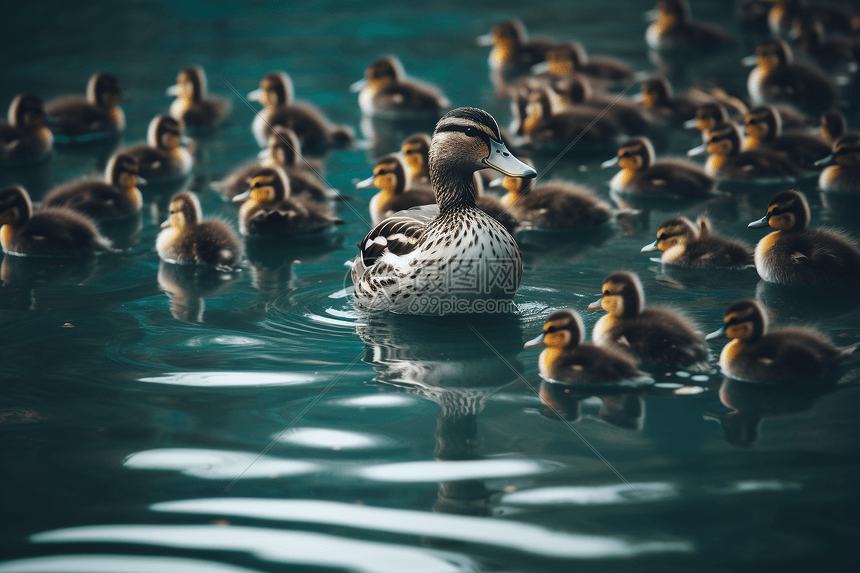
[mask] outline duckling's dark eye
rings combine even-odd
[[[602,294],[604,295],[602,296],[609,296],[610,294],[611,293],[607,290],[604,290]]]
[[[544,333],[547,334],[555,332],[560,329],[556,326],[550,326],[544,330]]]
[[[465,135],[470,137],[474,137],[478,136],[478,130],[473,127],[468,127],[464,132]]]
[[[664,233],[657,236],[658,241],[660,241],[664,240],[668,238],[668,234],[666,234]]]

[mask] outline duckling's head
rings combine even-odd
[[[169,206],[169,218],[161,224],[161,228],[173,228],[179,230],[186,228],[199,222],[202,217],[202,211],[197,197],[194,193],[188,192],[181,192],[176,194],[171,198]]]
[[[690,16],[690,10],[686,0],[660,0],[656,6],[656,11],[658,19],[663,25],[667,27],[688,21]]]
[[[715,126],[708,134],[706,143],[701,149],[711,155],[729,156],[740,150],[741,146],[741,135],[738,126],[732,122],[723,122]]]
[[[293,130],[282,126],[274,126],[273,130],[268,139],[268,146],[267,155],[272,164],[280,166],[292,166],[297,164],[301,155],[301,148],[299,139]]]
[[[611,274],[603,281],[601,299],[589,305],[588,310],[597,310],[601,308],[615,316],[622,317],[634,317],[638,315],[644,306],[644,296],[640,280],[636,274],[622,271]]]
[[[421,177],[427,177],[429,173],[428,168],[429,152],[431,140],[429,135],[422,133],[418,133],[410,136],[404,140],[401,149],[404,158],[412,178]]]
[[[649,108],[661,107],[667,105],[672,96],[672,90],[668,80],[664,77],[661,76],[649,79],[642,83],[640,87],[640,96],[642,104]]]
[[[501,44],[506,45],[518,45],[527,40],[527,33],[525,27],[520,20],[512,19],[497,23],[492,28],[486,40],[483,37],[479,39],[485,44],[489,41],[491,43],[497,45]]]
[[[745,341],[758,339],[767,332],[767,321],[766,314],[758,301],[751,299],[744,299],[730,305],[725,314],[723,327],[717,331],[708,335],[706,339],[711,340],[725,337]]]
[[[685,123],[685,127],[695,128],[703,132],[709,131],[718,124],[729,120],[728,114],[724,105],[720,103],[706,103],[697,108],[695,118]]]
[[[45,117],[45,112],[43,103],[41,99],[30,94],[20,94],[15,97],[10,105],[8,112],[8,121],[11,125],[21,128],[39,129],[43,124]]]
[[[289,181],[287,176],[283,170],[279,167],[268,167],[258,171],[256,176],[252,178],[248,190],[236,196],[231,200],[234,202],[244,202],[249,200],[254,203],[275,203],[283,200],[289,196]]]
[[[24,223],[32,216],[33,210],[32,203],[28,194],[24,188],[18,185],[4,188],[0,193],[0,226],[8,224],[13,226]]]
[[[392,154],[384,157],[377,161],[372,176],[356,185],[357,189],[370,188],[376,188],[390,194],[399,194],[404,191],[406,178],[402,160],[396,155]]]
[[[860,166],[860,134],[851,132],[840,137],[834,142],[831,155],[817,162],[816,165],[826,165],[835,164],[856,169]]]
[[[592,90],[588,83],[578,76],[569,76],[553,82],[550,86],[562,100],[567,102],[576,104],[584,102],[591,98],[592,94]]]
[[[572,309],[564,309],[552,312],[545,321],[542,334],[529,342],[525,343],[524,348],[544,347],[573,349],[582,342],[584,327],[580,315]]]
[[[167,115],[158,115],[149,123],[147,139],[150,146],[172,151],[179,148],[182,140],[183,126],[181,121]]]
[[[248,99],[252,101],[256,101],[267,107],[277,107],[290,104],[293,100],[294,96],[294,87],[291,79],[284,71],[274,71],[265,75],[261,80],[258,89],[253,91],[248,94]]]
[[[86,92],[88,101],[93,104],[105,107],[113,106],[119,103],[122,99],[120,82],[114,75],[106,73],[97,73],[89,78]]]
[[[744,117],[744,133],[750,139],[751,147],[755,147],[762,142],[771,140],[780,135],[782,130],[782,119],[780,113],[772,106],[767,105],[754,108]]]
[[[389,56],[377,60],[371,63],[365,70],[365,78],[368,84],[379,85],[386,85],[400,80],[405,77],[405,72],[402,64],[399,59],[393,56]]]
[[[524,131],[529,132],[543,118],[549,118],[552,114],[552,103],[549,89],[544,88],[531,91],[528,95],[525,107],[525,112]]]
[[[756,65],[765,70],[773,70],[784,66],[792,62],[792,53],[787,43],[780,39],[774,38],[766,41],[758,45],[756,49]]]
[[[130,155],[123,153],[117,153],[110,158],[106,167],[105,175],[105,179],[117,188],[124,189],[132,189],[136,187],[138,183],[138,172],[139,168],[138,161]]]
[[[547,64],[549,73],[556,76],[563,76],[571,73],[579,67],[584,57],[582,47],[575,43],[571,43],[552,48],[546,52],[545,60]]]
[[[604,168],[610,167],[616,165],[625,170],[636,171],[647,169],[654,161],[655,154],[653,146],[650,140],[647,137],[640,136],[629,139],[620,146],[616,157],[606,161],[600,165]]]
[[[665,220],[659,227],[657,231],[657,240],[641,249],[642,253],[658,250],[665,252],[674,248],[679,248],[683,249],[689,242],[695,240],[698,236],[698,229],[689,219],[679,216]]]
[[[820,133],[821,137],[831,142],[835,142],[839,138],[845,134],[847,130],[847,122],[843,113],[837,109],[832,109],[822,114],[821,118]]]
[[[801,192],[794,190],[790,190],[778,194],[771,199],[766,215],[761,219],[748,224],[749,228],[771,227],[781,231],[803,231],[807,229],[810,217],[810,212],[807,200]]]

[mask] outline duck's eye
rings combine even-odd
[[[544,331],[545,334],[549,334],[557,331],[559,327],[555,326],[549,326],[551,327],[547,327]]]
[[[602,296],[609,296],[610,294],[611,293],[607,290],[604,290],[602,294],[604,295]]]
[[[668,238],[668,235],[666,234],[661,234],[657,236],[658,241],[662,241]]]
[[[466,136],[470,137],[474,137],[478,136],[478,130],[473,127],[468,127],[464,132]]]

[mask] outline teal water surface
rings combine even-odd
[[[269,70],[284,69],[295,82],[297,98],[317,103],[334,122],[353,125],[365,143],[324,157],[326,181],[356,198],[335,208],[347,224],[318,239],[275,248],[251,244],[242,271],[225,276],[161,263],[153,245],[174,187],[145,188],[141,219],[104,228],[124,251],[90,260],[44,261],[4,256],[0,294],[0,431],[2,435],[0,571],[189,571],[627,571],[852,570],[856,565],[860,389],[852,382],[837,386],[784,388],[727,381],[716,370],[721,341],[711,344],[712,373],[651,371],[660,385],[643,392],[584,392],[540,381],[536,350],[521,350],[552,310],[571,307],[582,313],[588,331],[603,313],[585,311],[613,270],[635,270],[643,281],[647,303],[680,307],[707,332],[717,329],[730,302],[755,295],[771,309],[776,324],[813,324],[842,346],[859,340],[857,300],[767,287],[752,270],[692,272],[664,267],[639,252],[667,216],[709,214],[717,231],[752,245],[765,233],[745,227],[762,216],[775,187],[742,186],[701,202],[655,201],[637,205],[639,214],[596,231],[518,235],[525,267],[514,315],[435,318],[356,314],[345,263],[369,228],[369,193],[352,187],[370,174],[376,157],[396,151],[403,137],[424,126],[362,121],[356,96],[347,90],[374,58],[395,53],[410,74],[441,87],[455,106],[481,106],[504,126],[511,120],[507,101],[497,97],[489,80],[486,50],[474,41],[500,19],[518,16],[533,34],[581,41],[592,54],[611,54],[638,70],[656,71],[644,41],[646,1],[365,3],[53,2],[8,7],[0,29],[3,76],[0,103],[26,90],[47,100],[84,89],[89,74],[105,69],[119,76],[130,101],[123,104],[128,126],[120,141],[58,147],[46,162],[0,172],[0,186],[21,182],[36,201],[61,182],[99,174],[115,147],[143,141],[150,118],[167,110],[165,91],[183,66],[197,64],[208,70],[210,92],[234,100],[228,124],[196,137],[196,167],[184,187],[199,194],[204,214],[235,223],[237,210],[208,186],[258,152],[250,127],[256,107],[241,100]],[[692,1],[695,17],[726,27],[740,42],[720,57],[674,64],[676,90],[710,79],[743,91],[747,72],[739,63],[758,37],[736,24],[728,2]],[[543,177],[574,178],[608,199],[610,171],[598,167],[616,152],[574,148],[560,158],[551,153],[532,157]],[[811,203],[813,224],[859,231],[857,203],[819,194],[813,181],[801,185]],[[679,156],[700,142],[698,133],[668,128],[653,139],[659,156]],[[848,111],[849,127],[860,123],[856,107]]]

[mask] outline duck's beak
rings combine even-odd
[[[504,186],[503,185],[504,179],[503,177],[499,177],[489,182],[488,187],[492,188],[496,188]]]
[[[173,97],[179,96],[180,92],[180,89],[178,84],[174,84],[166,88],[165,94],[168,96],[175,96]]]
[[[749,67],[756,66],[757,64],[757,56],[755,55],[750,55],[745,57],[741,60],[741,64],[744,66]]]
[[[549,71],[549,63],[545,61],[533,65],[530,69],[531,74],[538,74]]]
[[[691,149],[687,151],[687,156],[692,157],[707,154],[707,143],[700,145]]]
[[[762,218],[756,221],[754,221],[748,224],[748,228],[763,228],[769,226],[768,219],[769,221],[769,213]]]
[[[504,143],[489,139],[490,152],[489,156],[483,159],[483,163],[492,168],[508,176],[524,178],[534,178],[538,175],[534,169],[516,158],[506,147]]]
[[[816,161],[813,165],[817,167],[821,167],[830,165],[834,163],[834,154],[831,154],[826,157]]]
[[[693,118],[684,122],[683,126],[688,129],[693,129],[697,127],[698,122],[697,118]]]
[[[355,184],[355,189],[360,189],[375,188],[374,181],[375,183],[375,175],[370,176],[370,177]]]
[[[479,46],[492,46],[494,43],[494,38],[492,34],[488,33],[480,36],[476,38],[476,44]]]
[[[542,333],[535,338],[531,340],[526,342],[523,347],[525,349],[536,348],[541,347],[545,347],[546,345],[544,342],[544,334]]]
[[[170,227],[171,226],[170,219],[166,219],[160,226],[160,228],[165,229]]]
[[[242,202],[248,200],[251,194],[251,189],[249,189],[244,192],[240,194],[233,197],[232,202],[237,202],[235,203]]]
[[[587,306],[587,310],[601,310],[602,308],[602,299],[598,299],[597,301],[593,302]]]
[[[349,88],[351,92],[359,92],[367,86],[368,82],[366,78],[363,78],[351,84]]]
[[[148,184],[147,180],[139,175],[135,176],[137,177],[136,186],[144,186]]]
[[[714,340],[724,338],[726,338],[726,330],[724,326],[716,331],[706,335],[705,340]]]
[[[246,97],[250,101],[258,102],[262,99],[263,95],[263,91],[259,88],[258,88],[248,93]]]
[[[658,18],[658,11],[655,9],[644,11],[642,15],[644,21],[648,22],[652,22]]]
[[[654,242],[643,247],[642,247],[640,252],[644,253],[656,251],[658,250],[658,246],[659,239],[654,241]]]
[[[193,144],[193,139],[189,138],[191,137],[185,136],[184,135],[180,137],[180,142],[179,140],[180,145],[184,146],[188,146],[192,144]]]
[[[615,166],[619,163],[621,157],[617,156],[612,158],[601,163],[601,168],[609,168]]]
[[[630,99],[635,103],[643,104],[645,100],[645,95],[640,92],[631,96]]]
[[[269,149],[263,149],[258,152],[257,157],[260,161],[269,159]]]

